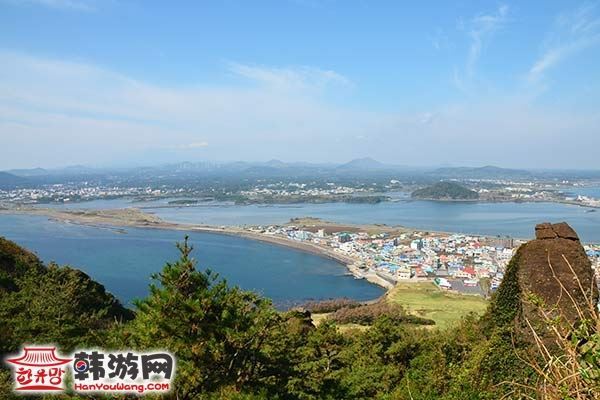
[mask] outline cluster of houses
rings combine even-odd
[[[566,197],[565,200],[570,201],[574,201],[582,204],[583,205],[590,207],[595,207],[591,210],[596,210],[594,209],[600,207],[600,199],[582,195],[579,195],[575,197]]]
[[[483,293],[495,290],[500,284],[506,267],[519,243],[511,238],[486,238],[467,235],[423,232],[385,233],[370,234],[365,232],[336,232],[326,233],[325,229],[311,229],[286,226],[253,227],[254,230],[266,234],[284,236],[292,240],[312,243],[330,248],[337,252],[353,259],[360,270],[374,273],[391,282],[430,280],[442,288],[477,293]]]
[[[598,279],[600,285],[600,244],[589,244],[584,246],[584,250],[585,248],[586,253],[590,259],[592,264],[592,268],[595,270],[597,279]]]
[[[247,197],[251,199],[256,198],[261,198],[267,196],[285,197],[296,196],[321,196],[349,194],[355,194],[365,192],[369,192],[370,190],[362,188],[356,188],[339,185],[332,183],[325,184],[325,187],[312,187],[304,183],[288,183],[281,182],[269,184],[261,187],[258,186],[248,190],[240,191],[240,195]]]
[[[183,194],[184,189],[175,189],[144,187],[133,187],[101,186],[85,182],[82,183],[45,185],[37,188],[20,188],[9,190],[0,190],[0,202],[24,204],[49,203],[53,202],[64,203],[84,201],[100,199],[110,199],[126,197],[158,197],[179,196]]]

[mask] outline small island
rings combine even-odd
[[[479,200],[479,194],[475,191],[469,189],[463,186],[453,182],[442,181],[430,186],[413,191],[411,195],[412,199],[431,200]]]

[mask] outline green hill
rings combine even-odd
[[[416,190],[417,191],[412,192],[411,197],[417,199],[448,200],[475,200],[479,198],[479,194],[476,192],[454,182],[439,182],[431,186]]]
[[[104,287],[79,270],[68,267],[60,267],[53,264],[46,266],[32,253],[5,239],[0,236],[0,354],[15,353],[23,343],[57,343],[68,351],[76,345],[94,344],[94,338],[101,337],[117,321],[124,321],[132,319],[134,315],[132,311],[122,306],[113,295],[105,291]]]
[[[21,177],[5,172],[0,171],[0,189],[9,190],[21,186],[26,185],[29,181],[25,178]]]

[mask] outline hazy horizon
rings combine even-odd
[[[466,2],[456,5],[434,3],[419,5],[311,0],[243,2],[182,2],[180,6],[132,1],[104,2],[93,0],[0,0],[0,137],[2,144],[0,170],[37,167],[52,168],[70,165],[153,165],[184,161],[283,160],[287,162],[342,163],[367,155],[384,163],[419,167],[437,165],[470,166],[496,165],[509,168],[546,169],[599,169],[597,150],[600,146],[600,6],[598,2]]]
[[[381,164],[381,168],[392,168],[421,169],[425,170],[429,169],[458,168],[481,168],[490,167],[511,170],[544,171],[600,171],[600,168],[542,168],[485,164],[469,165],[457,163],[450,163],[422,165],[399,164],[383,162],[372,157],[366,156],[340,162],[326,162],[290,161],[277,159],[261,160],[175,160],[167,162],[145,163],[139,163],[133,164],[129,163],[99,164],[77,164],[59,165],[51,167],[42,165],[37,165],[29,167],[0,169],[0,172],[7,172],[23,170],[28,171],[39,169],[50,171],[58,171],[73,168],[86,168],[102,170],[111,170],[143,168],[154,168],[168,166],[172,166],[189,163],[194,164],[199,164],[206,163],[218,165],[225,165],[237,163],[245,163],[253,165],[257,165],[280,162],[286,165],[292,165],[297,164],[311,166],[321,166],[338,167],[353,162],[363,160],[371,160]]]

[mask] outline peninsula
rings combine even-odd
[[[133,227],[214,233],[237,236],[293,248],[333,259],[345,265],[353,276],[389,289],[400,283],[433,282],[443,289],[470,294],[488,295],[497,288],[502,279],[506,265],[522,241],[507,237],[490,237],[457,233],[425,231],[398,226],[389,226],[380,224],[362,225],[333,223],[314,218],[295,218],[284,224],[225,226],[216,226],[200,224],[188,224],[165,221],[157,216],[135,208],[99,210],[77,210],[23,206],[0,210],[0,213],[41,215],[65,223],[82,224],[113,229],[117,228],[119,233],[127,233],[122,227]],[[589,245],[585,246],[595,267],[600,269],[600,245]]]

